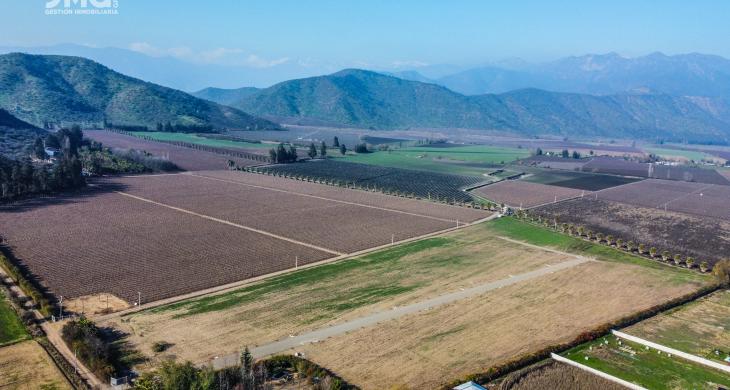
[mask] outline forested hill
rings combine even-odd
[[[0,127],[3,127],[15,129],[29,129],[35,127],[28,123],[17,118],[4,109],[0,108]]]
[[[0,56],[0,106],[19,118],[37,126],[42,126],[48,122],[64,125],[72,123],[100,123],[105,120],[116,124],[153,126],[160,121],[183,125],[210,125],[218,128],[253,129],[267,129],[278,128],[276,124],[247,114],[239,110],[194,97],[186,93],[128,77],[90,60],[78,57],[37,55],[12,53]]]
[[[215,88],[209,87],[196,92],[193,92],[192,95],[202,99],[205,99],[217,103],[225,105],[233,104],[246,97],[259,91],[259,88],[251,87],[245,87],[234,89]]]
[[[727,140],[730,136],[730,109],[727,102],[719,98],[676,97],[663,94],[623,94],[603,96],[551,92],[535,89],[525,89],[502,94],[465,96],[438,85],[407,80],[370,71],[347,69],[331,75],[286,81],[242,98],[234,106],[253,114],[293,122],[305,119],[358,127],[382,129],[427,128],[467,128],[506,131],[529,135],[593,136],[643,138],[669,138],[697,140]]]

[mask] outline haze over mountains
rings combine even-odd
[[[58,124],[79,123],[100,123],[106,120],[115,124],[153,126],[160,121],[183,125],[209,125],[221,128],[254,129],[271,129],[279,126],[232,108],[194,97],[183,92],[125,76],[93,61],[77,57],[59,56],[44,56],[15,53],[0,56],[0,106],[18,118],[38,126],[51,122]]]
[[[399,72],[397,76],[418,81],[429,81],[464,94],[500,93],[523,88],[537,88],[560,92],[569,92],[601,95],[628,92],[637,92],[648,91],[680,96],[688,95],[730,98],[730,61],[722,57],[697,53],[669,56],[659,53],[633,58],[622,57],[614,52],[603,55],[588,55],[564,58],[559,60],[540,64],[517,63],[472,68],[434,79],[430,79],[417,72]]]

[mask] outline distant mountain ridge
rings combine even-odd
[[[93,61],[78,57],[34,55],[12,53],[0,56],[0,108],[5,109],[18,118],[41,127],[48,122],[60,124],[76,122],[85,123],[100,123],[106,120],[115,124],[153,126],[159,122],[170,122],[183,125],[211,125],[219,128],[252,129],[267,129],[278,128],[276,124],[250,115],[239,110],[197,98],[183,92],[143,81],[123,75]]]
[[[521,64],[517,66],[507,66],[493,65],[473,68],[435,79],[434,82],[460,93],[471,95],[489,93],[501,93],[524,88],[536,88],[554,91],[602,95],[622,93],[644,89],[677,96],[700,96],[730,98],[730,60],[718,56],[694,53],[668,56],[657,52],[645,56],[630,58],[613,53],[598,55],[594,54],[563,58],[555,61],[539,64]]]
[[[240,100],[233,106],[260,116],[277,118],[294,122],[306,119],[357,127],[381,129],[424,128],[467,128],[492,130],[531,135],[590,136],[637,138],[660,138],[706,140],[727,140],[730,136],[730,110],[726,100],[717,98],[676,97],[664,94],[619,94],[604,96],[551,92],[535,89],[524,89],[502,94],[490,94],[466,96],[437,85],[412,81],[365,70],[348,69],[330,75],[287,81],[259,91]]]
[[[246,87],[231,89],[209,87],[192,93],[191,95],[220,104],[226,105],[230,105],[260,90],[259,88],[251,87]]]

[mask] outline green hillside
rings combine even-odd
[[[123,75],[93,61],[78,57],[34,55],[13,53],[0,56],[0,106],[22,120],[41,126],[48,122],[64,125],[75,122],[84,123],[101,123],[105,119],[115,124],[152,126],[159,122],[187,125],[201,125],[208,124],[218,128],[245,129],[268,129],[278,127],[271,122],[257,118],[235,109],[197,98],[183,92],[146,82]]]
[[[369,71],[349,69],[330,75],[282,82],[243,98],[233,106],[257,115],[280,119],[284,121],[297,121],[304,118],[349,126],[380,129],[431,128],[467,128],[505,131],[529,135],[594,136],[642,138],[672,138],[699,140],[730,139],[730,109],[727,103],[719,99],[676,97],[665,95],[619,95],[599,96],[551,92],[534,89],[527,89],[496,95],[464,96],[437,85],[406,80]]]

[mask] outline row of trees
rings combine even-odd
[[[673,254],[667,250],[660,250],[655,247],[649,247],[645,244],[636,242],[631,240],[626,241],[621,238],[588,229],[583,226],[578,226],[568,223],[561,223],[555,218],[550,219],[539,215],[534,216],[530,214],[525,210],[518,210],[515,215],[520,218],[543,224],[546,226],[555,228],[565,234],[575,236],[630,252],[656,259],[679,266],[685,266],[688,268],[698,267],[701,272],[706,272],[711,268],[707,261],[698,261],[692,256],[684,256],[678,252]],[[718,262],[713,268],[717,267]]]
[[[296,162],[298,158],[296,146],[290,145],[288,149],[283,145],[285,144],[281,143],[275,148],[270,149],[269,153],[271,161],[275,163],[287,163]]]
[[[160,132],[169,132],[192,133],[214,133],[215,131],[213,127],[209,125],[192,125],[174,124],[168,120],[166,123],[158,122],[155,126],[155,131]],[[129,125],[115,124],[105,120],[103,124],[104,129],[113,129],[132,132],[145,131],[150,131],[149,127],[145,125]]]
[[[318,154],[318,151],[314,143],[312,142],[309,147],[308,156],[311,158],[316,158]],[[324,141],[322,141],[320,145],[319,151],[319,155],[321,158],[325,158],[327,154],[327,147]]]
[[[273,378],[279,378],[287,374],[295,374],[301,379],[308,384],[307,388],[319,390],[342,390],[353,388],[326,370],[306,360],[292,356],[277,356],[263,361],[255,362],[247,347],[241,354],[239,364],[233,367],[216,371],[210,367],[199,368],[189,362],[180,363],[170,360],[164,361],[159,369],[144,374],[135,381],[134,388],[142,390],[190,389],[203,390],[260,390],[273,388],[268,382]]]

